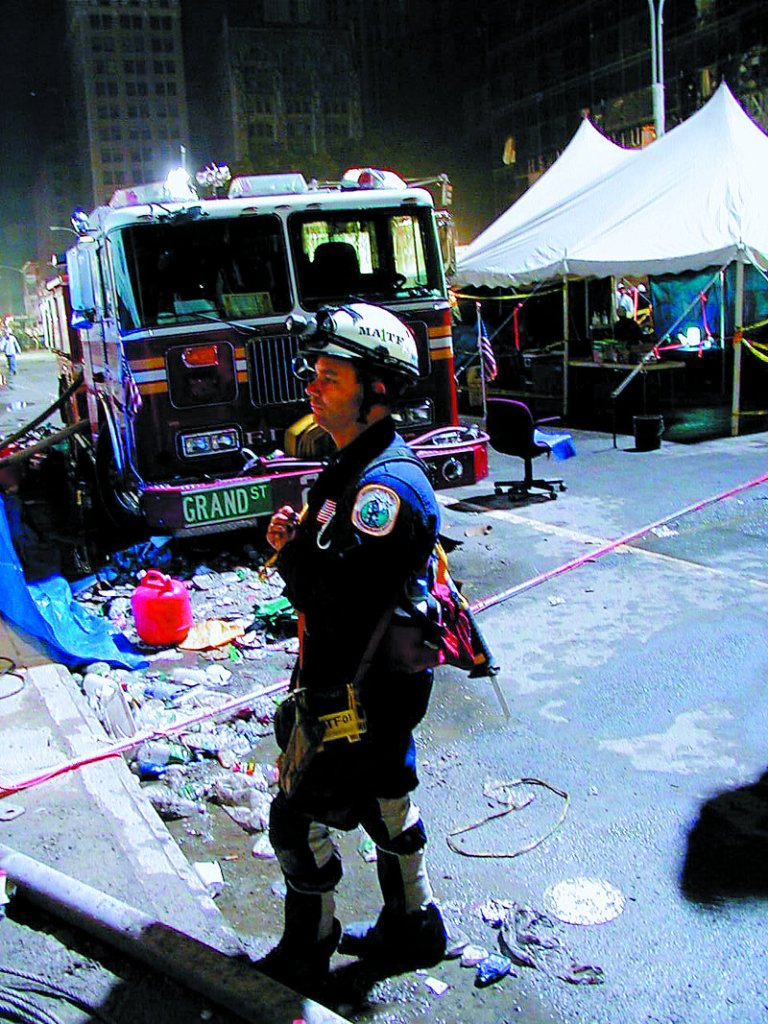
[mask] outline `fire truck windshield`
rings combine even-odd
[[[293,262],[298,289],[298,305],[311,312],[324,303],[355,298],[377,302],[440,297],[444,294],[443,272],[431,208],[359,209],[301,211],[288,215],[289,253],[286,249],[283,222],[275,214],[154,221],[127,225],[109,235],[118,316],[122,332],[198,322],[248,320],[287,315],[295,309],[289,275],[289,258]]]
[[[406,210],[375,209],[295,213],[288,218],[292,253],[296,269],[302,308],[313,310],[323,303],[353,297],[376,302],[418,297],[437,298],[442,294],[443,281],[431,208]]]
[[[222,218],[201,219],[180,223],[152,223],[129,225],[110,237],[120,329],[126,331],[213,319],[251,319],[289,313],[292,308],[286,252],[280,220],[273,214],[234,219]]]

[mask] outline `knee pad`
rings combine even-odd
[[[425,847],[427,840],[426,829],[420,817],[416,822],[396,836],[377,844],[382,851],[400,856],[416,853]]]
[[[312,821],[305,816],[294,812],[279,793],[273,801],[270,810],[269,837],[277,859],[288,883],[297,891],[303,893],[323,893],[332,891],[342,878],[343,872],[341,857],[334,844],[330,845],[324,855],[318,856],[320,852],[311,837]]]

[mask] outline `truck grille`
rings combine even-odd
[[[292,362],[299,348],[299,340],[296,336],[286,334],[259,338],[249,342],[250,381],[253,400],[256,405],[263,406],[290,404],[305,400],[304,385],[292,375]]]

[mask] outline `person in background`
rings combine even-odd
[[[16,358],[20,351],[20,347],[17,339],[9,326],[6,322],[0,341],[0,350],[5,354],[8,367],[8,371],[11,376],[15,376],[17,372]]]
[[[425,864],[426,830],[410,794],[418,784],[413,730],[427,711],[433,671],[397,672],[389,666],[384,644],[375,642],[382,622],[388,623],[395,608],[410,607],[426,596],[426,566],[438,535],[439,509],[431,484],[418,460],[395,430],[391,404],[419,374],[417,349],[411,330],[389,311],[362,302],[318,313],[317,330],[302,342],[293,370],[306,384],[314,420],[332,437],[338,449],[309,492],[306,512],[301,515],[286,505],[273,515],[267,533],[290,599],[300,615],[300,651],[292,682],[320,715],[353,724],[338,738],[327,724],[320,749],[307,769],[305,792],[288,793],[283,785],[271,805],[270,838],[285,879],[284,931],[280,943],[257,964],[265,974],[305,991],[326,980],[334,951],[405,968],[433,966],[444,957],[447,933],[433,895]],[[329,829],[353,830],[361,825],[377,846],[377,873],[384,904],[377,920],[343,928],[335,914],[334,892],[342,876],[342,860]],[[347,689],[374,648],[355,696]],[[285,751],[287,743],[276,718],[277,744]]]
[[[615,340],[629,346],[637,345],[643,342],[644,336],[643,331],[639,324],[632,317],[625,308],[620,306],[617,310],[618,319],[613,326],[613,336]]]
[[[634,318],[635,312],[635,307],[632,293],[622,281],[617,286],[616,307],[617,311],[617,315],[621,315],[622,309],[628,318]]]

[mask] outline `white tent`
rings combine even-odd
[[[475,242],[463,252],[454,281],[460,286],[512,287],[569,276],[596,277],[674,273],[753,260],[764,266],[768,245],[768,204],[765,200],[765,177],[768,166],[768,136],[747,116],[724,83],[700,111],[640,152],[580,190],[567,192],[559,203],[524,221],[489,245],[474,251]]]
[[[621,148],[599,131],[585,118],[569,143],[558,158],[526,191],[515,203],[495,220],[468,245],[459,249],[459,261],[462,266],[477,259],[482,259],[482,254],[489,252],[496,244],[559,203],[566,197],[577,194],[636,155],[640,151]]]

